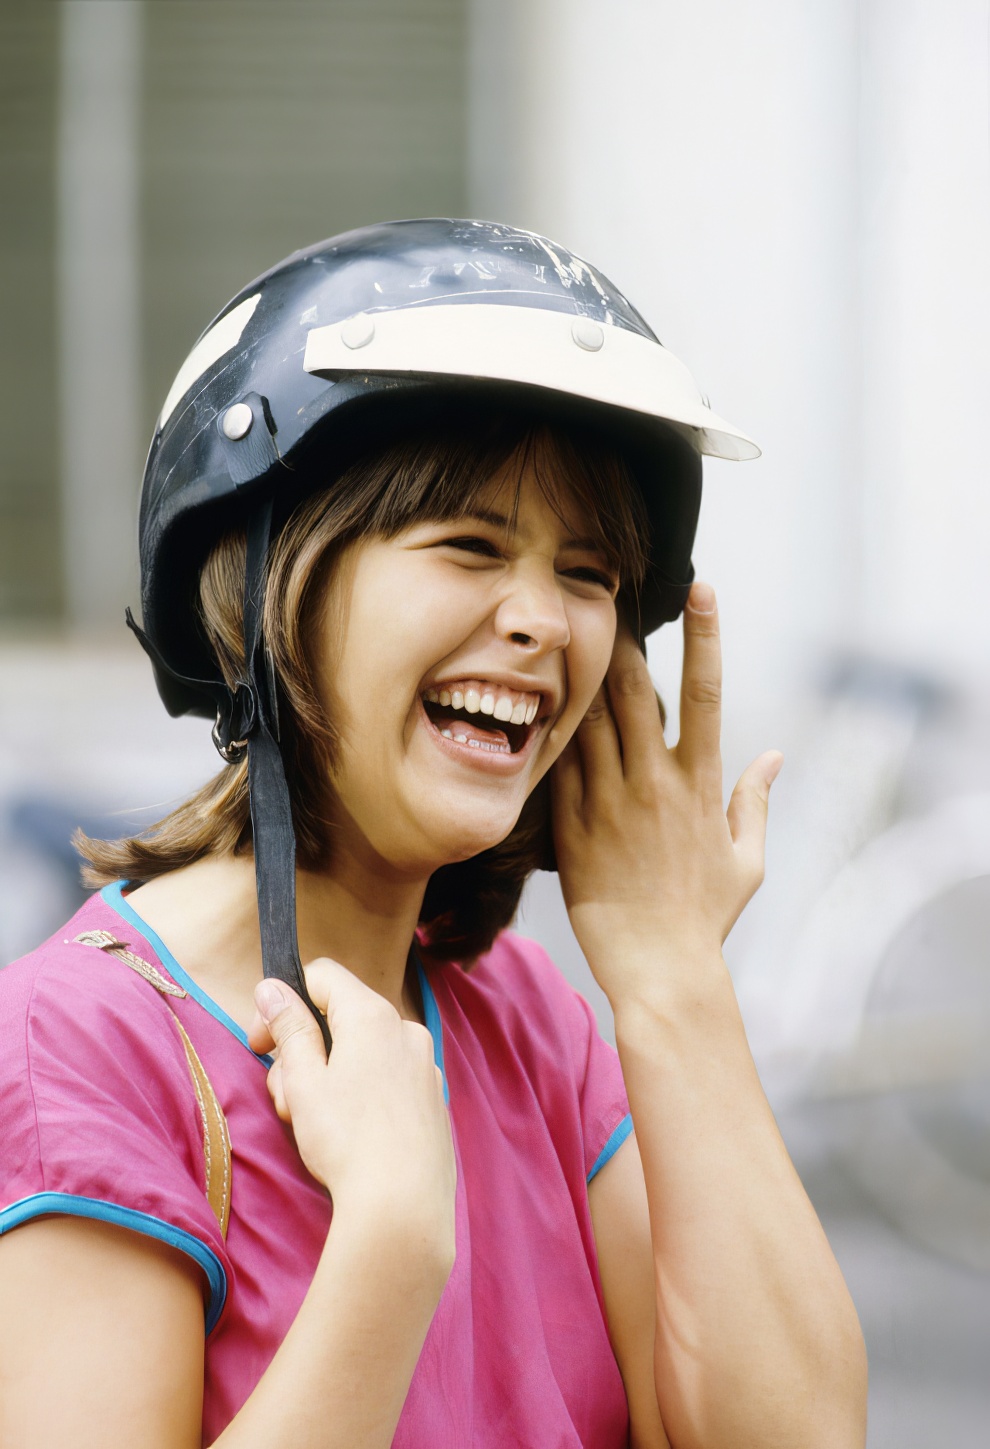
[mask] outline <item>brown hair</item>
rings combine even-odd
[[[428,422],[399,429],[385,445],[354,460],[332,484],[308,495],[292,511],[271,548],[263,625],[279,691],[282,750],[292,803],[299,866],[312,870],[325,868],[331,859],[330,788],[338,736],[320,701],[315,660],[318,615],[334,565],[346,545],[364,536],[392,537],[415,521],[441,521],[459,516],[507,464],[518,465],[517,485],[530,459],[543,495],[559,514],[568,495],[584,511],[610,564],[620,573],[622,597],[631,613],[646,566],[646,532],[638,491],[619,451],[587,426],[552,427],[525,414],[461,407]],[[530,796],[513,831],[504,841],[469,860],[443,866],[430,879],[420,914],[431,956],[470,963],[511,922],[527,875],[552,860],[547,779]],[[247,765],[230,764],[169,815],[135,837],[106,841],[75,834],[86,884],[95,887],[119,878],[144,881],[213,854],[240,854],[251,850]],[[246,550],[244,532],[232,532],[217,541],[200,572],[200,622],[228,685],[243,677],[243,596]]]

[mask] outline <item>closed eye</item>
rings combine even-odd
[[[496,544],[487,539],[477,536],[464,536],[455,538],[443,540],[444,546],[456,548],[464,551],[478,554],[482,556],[494,558],[501,557],[501,551]]]
[[[594,583],[606,589],[609,593],[614,595],[618,592],[619,584],[618,579],[612,574],[589,567],[579,567],[564,571],[566,576],[580,581]]]
[[[452,548],[484,558],[501,559],[505,556],[501,547],[492,540],[478,535],[465,535],[441,540],[441,546]],[[589,566],[578,566],[560,571],[563,576],[582,583],[594,584],[604,589],[613,597],[619,590],[619,579],[611,572]]]

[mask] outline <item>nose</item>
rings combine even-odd
[[[570,629],[564,600],[551,564],[545,567],[535,562],[514,570],[508,587],[496,610],[495,627],[498,636],[523,648],[530,654],[544,654],[567,647],[570,641]]]

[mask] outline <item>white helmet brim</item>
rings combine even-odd
[[[303,363],[306,372],[332,378],[353,374],[409,375],[468,378],[514,383],[550,390],[654,417],[689,431],[699,453],[737,461],[759,458],[761,448],[747,435],[711,410],[687,367],[659,343],[619,325],[606,325],[568,312],[528,306],[463,303],[431,303],[359,313],[333,325],[314,327],[308,332]]]

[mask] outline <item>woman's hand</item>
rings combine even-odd
[[[734,789],[727,811],[723,810],[720,744],[721,661],[714,593],[709,585],[695,583],[685,612],[680,741],[672,750],[665,745],[653,683],[645,661],[628,630],[620,629],[605,684],[555,767],[553,778],[554,833],[561,884],[573,929],[595,975],[613,1004],[639,983],[642,970],[654,977],[659,959],[667,971],[718,955],[725,937],[762,880],[768,793],[783,760],[779,752],[767,752],[749,766]]]
[[[322,957],[305,968],[307,986],[314,1003],[326,1013],[334,1045],[328,1061],[316,1020],[297,994],[283,983],[270,979],[258,984],[254,995],[259,1014],[249,1033],[255,1051],[276,1051],[267,1081],[278,1116],[291,1126],[305,1167],[332,1193],[334,1212],[380,1218],[384,1229],[407,1231],[419,1250],[449,1270],[454,1256],[454,1202],[456,1173],[450,1123],[429,1031],[419,1024],[403,1020],[392,1006],[336,961]]]

